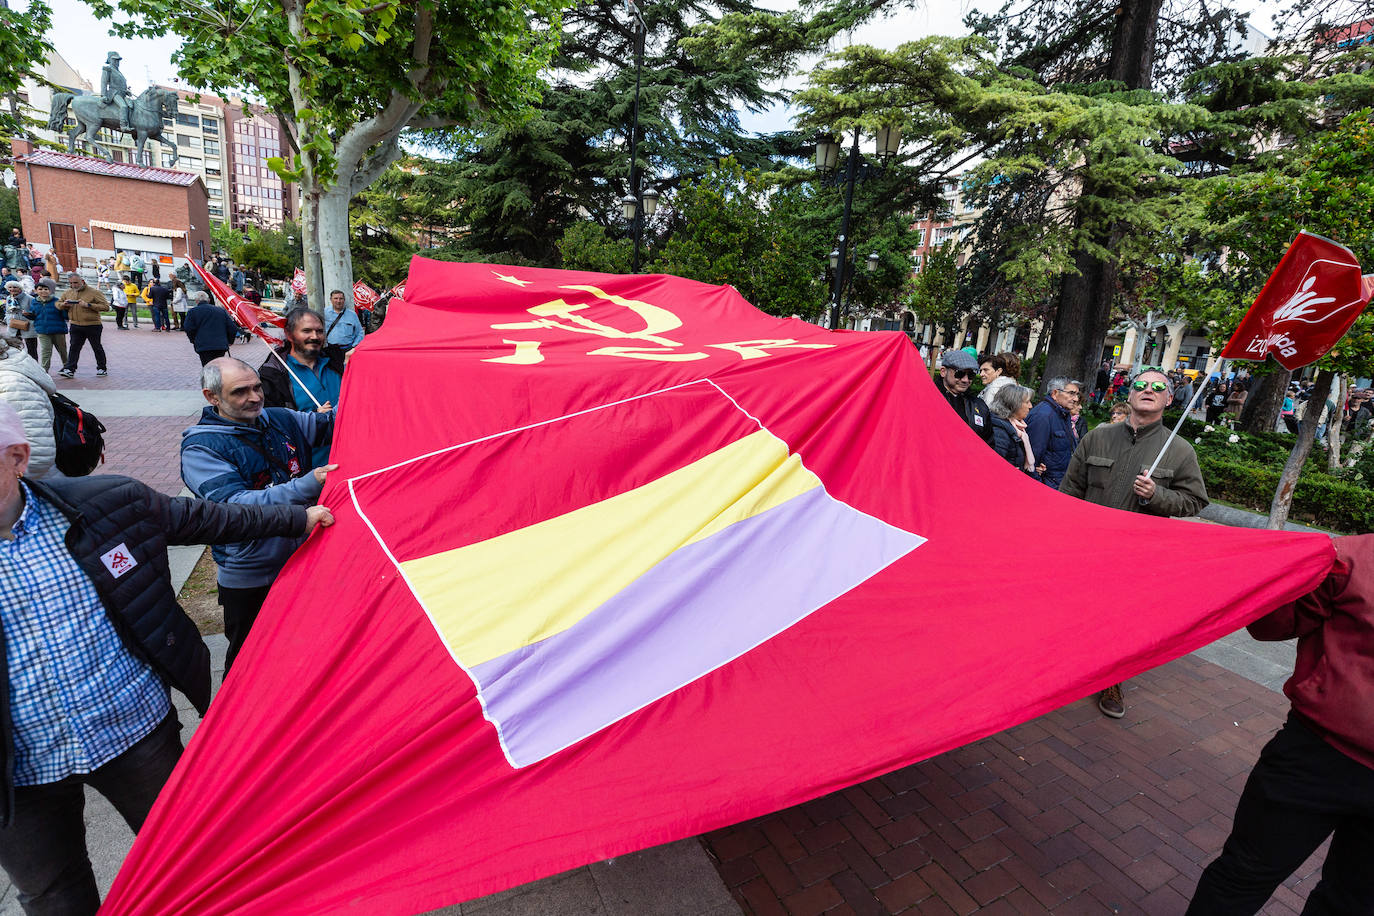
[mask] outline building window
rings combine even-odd
[[[218,188],[207,188],[207,193],[210,199],[222,199],[223,195],[222,189]]]
[[[218,141],[209,140],[205,140],[203,144],[204,153],[208,156],[218,156],[220,153],[220,149]]]
[[[200,129],[201,124],[199,116],[195,114],[190,114],[178,112],[176,119],[177,124],[188,127]]]
[[[202,120],[202,127],[204,132],[208,135],[219,135],[219,123],[217,119],[205,117]]]
[[[207,176],[221,176],[221,169],[217,166],[206,166],[205,172]]]
[[[210,205],[208,208],[208,212],[210,216],[223,217],[224,213],[222,206],[214,205]]]
[[[173,168],[174,166],[172,154],[164,152],[161,155],[161,163],[163,168]]]
[[[163,118],[162,121],[164,127],[169,128],[174,127],[175,121],[171,118]]]

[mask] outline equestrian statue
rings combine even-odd
[[[163,138],[164,119],[174,119],[177,112],[177,93],[173,90],[151,87],[136,98],[132,97],[125,78],[119,70],[120,54],[110,51],[102,72],[101,95],[76,95],[66,92],[54,93],[50,112],[49,129],[60,133],[66,120],[69,104],[76,124],[69,132],[69,153],[76,153],[77,136],[83,136],[93,153],[113,162],[112,151],[98,142],[97,132],[102,128],[133,135],[137,140],[136,159],[142,163],[147,139],[156,139],[172,150],[172,166],[176,163],[178,156],[177,146]]]

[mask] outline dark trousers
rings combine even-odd
[[[112,803],[136,834],[182,753],[179,722],[173,712],[148,735],[128,750],[92,773],[72,776],[52,784],[16,787],[14,817],[11,825],[0,830],[0,864],[16,887],[21,906],[29,916],[87,916],[96,912],[101,901],[86,847],[84,813],[86,784],[96,789]]]
[[[212,360],[227,355],[228,350],[211,350],[209,351],[197,351],[197,354],[200,359],[200,364],[203,366]]]
[[[154,324],[155,329],[170,330],[170,324],[167,305],[160,306],[154,303],[150,308],[152,320]]]
[[[232,588],[218,585],[218,602],[223,610],[226,637],[229,643],[225,661],[225,676],[227,676],[231,665],[245,641],[270,589],[270,585],[250,588]]]
[[[28,353],[36,362],[39,358],[38,337],[30,337],[28,338],[23,338],[23,342]]]
[[[64,369],[75,372],[78,364],[79,357],[85,343],[89,341],[96,360],[97,369],[107,369],[106,354],[101,341],[102,326],[98,325],[87,326],[71,324],[69,328],[68,357]]]
[[[1333,836],[1319,883],[1310,891],[1303,916],[1330,916],[1374,913],[1374,771],[1334,749],[1293,715],[1264,749],[1243,790],[1230,835],[1219,858],[1205,869],[1187,913],[1191,916],[1227,916],[1257,913],[1281,883],[1329,836]]]
[[[113,309],[115,313],[116,321],[116,326],[121,329],[126,329],[126,320],[127,306],[121,306],[115,305]]]

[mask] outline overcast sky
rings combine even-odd
[[[117,50],[123,59],[121,68],[136,95],[151,83],[174,84],[178,81],[170,57],[179,44],[176,38],[124,40],[109,35],[109,22],[98,20],[82,0],[52,0],[55,24],[53,42],[59,53],[97,88],[106,52]],[[999,5],[995,0],[928,0],[921,9],[904,11],[886,20],[875,22],[842,37],[835,45],[868,44],[893,49],[904,42],[932,34],[961,34],[963,17],[969,9],[979,5],[991,9]],[[780,110],[747,117],[745,127],[765,132],[788,126],[788,112]],[[1259,28],[1268,31],[1269,20],[1258,0],[1239,0],[1238,7],[1256,9],[1251,21]],[[798,76],[790,88],[800,88],[804,79]],[[28,0],[14,0],[12,9],[22,7]],[[792,5],[786,0],[778,0],[778,6]]]

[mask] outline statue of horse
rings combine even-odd
[[[71,92],[54,93],[50,112],[49,129],[60,133],[65,121],[69,104],[77,124],[69,133],[69,153],[76,153],[76,138],[82,134],[92,150],[107,161],[113,161],[112,151],[98,142],[97,132],[101,127],[133,135],[137,141],[136,160],[141,164],[146,143],[149,138],[156,139],[172,150],[172,165],[178,158],[177,147],[174,142],[169,143],[162,135],[164,118],[175,119],[178,97],[175,91],[152,86],[134,100],[130,118],[131,130],[121,129],[119,101],[107,104],[97,95],[74,96]]]

